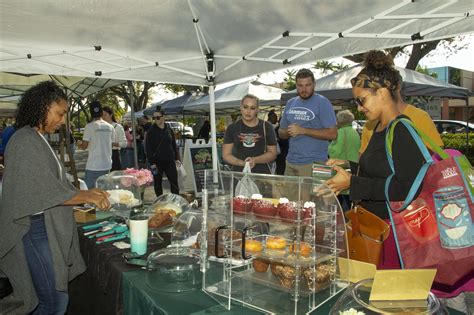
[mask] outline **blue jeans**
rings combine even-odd
[[[101,176],[109,173],[109,170],[99,171],[87,170],[86,168],[85,172],[85,176],[84,180],[86,184],[88,189],[96,188],[95,187],[95,185],[97,178]]]
[[[36,215],[30,217],[31,226],[29,232],[22,238],[26,258],[33,283],[39,303],[37,307],[31,314],[37,315],[48,314],[63,314],[66,312],[69,298],[67,292],[57,291],[55,287],[55,276],[50,248],[44,220],[44,214]]]

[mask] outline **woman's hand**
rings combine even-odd
[[[108,210],[111,206],[109,201],[108,198],[108,193],[100,189],[95,188],[88,190],[82,191],[79,193],[85,194],[84,198],[85,196],[86,203],[91,203],[101,210]]]
[[[337,195],[342,191],[348,189],[350,186],[351,174],[339,166],[338,167],[337,165],[332,168],[337,172],[335,176],[330,179],[326,181],[326,185]]]

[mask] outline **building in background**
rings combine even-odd
[[[474,96],[472,93],[474,90],[474,72],[447,66],[442,67],[428,68],[429,71],[437,74],[437,79],[444,82],[467,88],[471,92],[471,96],[469,97],[468,104],[466,104],[466,100],[458,99],[441,99],[441,119],[447,119],[465,121],[474,116]]]

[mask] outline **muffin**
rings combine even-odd
[[[320,264],[315,268],[309,268],[303,271],[303,275],[307,282],[308,287],[310,291],[315,292],[321,290],[325,288],[329,285],[331,276],[335,273],[335,267],[325,264]]]
[[[256,272],[260,272],[262,273],[267,271],[268,269],[269,264],[267,261],[259,259],[254,259],[252,263],[253,265],[253,267]]]

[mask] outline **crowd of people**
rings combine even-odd
[[[113,110],[95,101],[90,104],[91,122],[85,126],[83,138],[76,143],[80,149],[89,151],[85,172],[85,181],[89,190],[77,190],[67,181],[64,169],[45,138],[63,125],[69,107],[65,93],[53,82],[43,82],[27,91],[21,99],[14,127],[16,131],[10,140],[5,156],[2,209],[0,215],[0,269],[5,272],[24,301],[25,312],[40,314],[64,312],[67,306],[67,282],[85,270],[79,250],[77,230],[72,215],[72,206],[87,203],[95,204],[100,210],[110,207],[106,192],[94,188],[96,179],[112,170],[119,170],[133,165],[134,143],[130,124],[117,124]],[[313,162],[324,163],[332,167],[336,174],[325,183],[338,197],[342,207],[347,210],[353,201],[359,202],[363,207],[385,220],[390,221],[384,182],[392,172],[387,159],[385,137],[387,126],[396,119],[408,118],[439,145],[443,143],[429,115],[404,101],[400,93],[403,82],[390,57],[380,51],[371,51],[366,54],[363,69],[351,80],[353,96],[359,112],[363,113],[368,120],[360,136],[351,126],[355,115],[349,110],[342,110],[336,114],[330,101],[315,92],[315,80],[313,72],[308,69],[300,69],[296,75],[297,96],[289,100],[279,118],[275,111],[269,111],[267,120],[259,119],[259,98],[250,94],[243,96],[240,106],[240,119],[226,127],[221,157],[234,171],[241,172],[246,164],[255,173],[312,177]],[[153,113],[152,122],[147,121],[135,130],[137,148],[140,163],[147,162],[153,174],[155,195],[163,195],[163,174],[167,175],[172,193],[179,194],[177,167],[181,160],[173,130],[165,122],[165,113],[159,108]],[[391,201],[404,201],[415,178],[425,161],[420,150],[404,125],[398,124],[394,129],[392,151],[395,171],[388,192]],[[392,234],[386,242],[380,268],[400,268]],[[206,121],[197,136],[209,141],[210,124]]]

